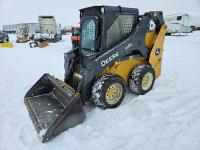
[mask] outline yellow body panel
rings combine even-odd
[[[163,47],[165,35],[167,30],[167,26],[165,25],[164,24],[161,28],[159,33],[157,37],[153,47],[150,54],[149,60],[149,64],[151,64],[152,68],[154,68],[156,76],[156,79],[159,75],[160,77],[161,71],[162,59],[163,51]],[[157,56],[156,52],[159,48],[159,53]]]
[[[13,43],[7,42],[9,43],[0,43],[0,48],[12,48],[13,47]]]
[[[118,75],[122,77],[125,81],[128,86],[128,81],[130,74],[135,67],[141,64],[145,64],[146,62],[146,58],[142,57],[138,57],[136,58],[131,58],[127,60],[121,61],[117,61],[112,65],[103,70],[102,72],[97,75],[97,78],[104,74],[106,74],[113,73]]]
[[[157,36],[156,32],[155,31],[151,31],[146,33],[145,42],[146,46],[148,49],[152,49],[153,46],[156,40]]]
[[[161,73],[161,66],[163,50],[164,39],[166,31],[167,30],[166,25],[163,25],[158,35],[154,32],[148,32],[145,39],[146,45],[150,49],[151,49],[149,60],[146,60],[149,58],[141,57],[131,57],[127,60],[120,61],[120,60],[117,61],[112,65],[108,67],[99,73],[96,77],[97,78],[98,78],[104,74],[108,74],[112,73],[116,74],[120,76],[125,80],[126,84],[127,85],[128,85],[129,77],[133,69],[139,65],[144,64],[150,64],[155,71],[155,73],[156,79]],[[156,55],[156,50],[159,49],[160,49],[159,53],[160,54]]]

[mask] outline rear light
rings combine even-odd
[[[105,8],[103,7],[101,7],[101,14],[105,14]]]

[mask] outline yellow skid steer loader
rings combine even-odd
[[[20,32],[17,36],[16,42],[19,43],[25,43],[29,41],[30,40],[29,33],[29,26],[27,25],[24,25],[20,26],[19,30],[20,28]]]
[[[80,10],[80,26],[81,30],[79,46],[64,54],[65,62],[65,77],[63,81],[56,78],[48,74],[44,74],[27,93],[25,96],[25,102],[32,120],[40,137],[42,142],[46,142],[61,132],[77,125],[83,122],[85,118],[85,113],[82,106],[87,103],[93,104],[103,109],[114,108],[120,105],[124,98],[127,89],[138,95],[144,95],[152,89],[155,79],[159,77],[161,73],[161,68],[163,49],[164,38],[166,33],[166,26],[163,20],[163,15],[161,11],[157,11],[147,12],[140,16],[138,9],[133,8],[106,6],[95,6],[86,8]]]

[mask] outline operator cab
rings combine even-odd
[[[85,8],[80,10],[81,24],[80,48],[81,52],[84,56],[93,55],[104,52],[114,47],[121,42],[127,38],[133,31],[138,22],[139,18],[139,13],[138,9],[132,8],[128,8],[117,6],[119,7],[105,6],[93,6],[95,7],[91,7]]]

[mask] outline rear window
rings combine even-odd
[[[107,33],[106,37],[107,35],[106,48],[108,49],[114,46],[120,42],[121,41],[128,37],[128,36],[132,31],[136,21],[136,16],[134,15],[119,15],[115,20],[111,26],[109,28],[107,32]]]
[[[80,29],[74,28],[72,34],[74,36],[79,36],[80,32]]]
[[[182,16],[178,16],[177,19],[177,20],[181,20],[182,18]]]

